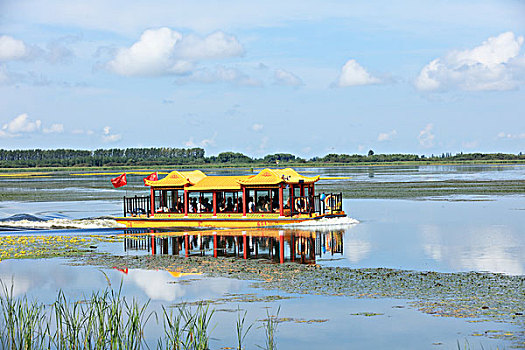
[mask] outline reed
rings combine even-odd
[[[0,280],[2,288],[0,298],[0,344],[2,349],[13,350],[51,349],[66,350],[86,349],[91,350],[116,349],[123,350],[150,349],[146,341],[145,328],[152,318],[163,324],[164,331],[156,343],[158,349],[175,350],[209,350],[209,339],[213,328],[211,324],[215,311],[208,304],[200,303],[195,307],[184,305],[173,308],[162,307],[162,317],[158,318],[156,313],[148,311],[149,301],[142,304],[134,299],[128,301],[122,294],[122,284],[118,290],[107,289],[101,292],[94,292],[88,299],[77,301],[71,300],[60,290],[55,301],[50,306],[30,300],[25,296],[14,298],[13,287],[9,288]],[[275,336],[280,308],[275,316],[271,316],[268,311],[264,325],[266,341],[266,349],[272,350],[276,349]],[[242,350],[247,335],[253,325],[245,326],[247,311],[241,314],[239,309],[236,325],[237,349]]]
[[[279,320],[278,318],[280,311],[280,305],[275,315],[271,315],[267,308],[267,318],[263,326],[265,330],[266,339],[265,350],[275,350],[276,348],[275,333],[277,332],[277,328]]]
[[[246,309],[243,314],[241,318],[240,310],[239,306],[237,310],[236,332],[238,344],[237,345],[237,350],[242,350],[243,348],[243,343],[248,333],[254,324],[250,324],[246,330],[244,330],[245,322],[245,320],[247,313]]]

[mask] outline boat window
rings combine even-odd
[[[217,192],[217,213],[229,213],[242,212],[242,192]]]
[[[273,200],[274,196],[277,200],[277,210],[278,208],[278,189],[251,189],[247,191],[248,193],[248,208],[247,212],[250,213],[258,212],[267,213],[273,212],[275,204]]]

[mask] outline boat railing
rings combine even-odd
[[[342,193],[332,193],[326,194],[322,194],[313,196],[313,212],[321,215],[328,214],[332,214],[336,212],[342,211]],[[323,198],[323,200],[320,199]]]
[[[132,216],[147,215],[149,218],[151,211],[151,200],[150,196],[140,196],[128,197],[124,196],[123,203],[124,217],[128,216]]]

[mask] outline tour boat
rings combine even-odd
[[[262,227],[295,224],[323,219],[345,217],[346,215],[342,208],[342,193],[315,194],[315,184],[321,176],[308,177],[301,175],[291,168],[284,169],[264,169],[257,174],[238,176],[206,175],[201,170],[187,171],[172,171],[165,177],[155,181],[144,179],[145,185],[150,186],[150,196],[124,197],[123,206],[124,215],[114,219],[129,228],[209,227],[226,228]]]

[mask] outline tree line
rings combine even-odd
[[[329,154],[322,157],[314,157],[307,160],[288,153],[279,153],[267,155],[261,158],[253,158],[238,152],[223,152],[215,156],[206,157],[204,148],[167,148],[154,148],[98,149],[93,151],[87,150],[60,149],[50,150],[35,149],[29,150],[6,150],[0,149],[0,167],[68,167],[72,166],[83,167],[131,165],[163,165],[238,164],[266,164],[270,165],[297,164],[310,164],[314,165],[356,163],[382,163],[393,162],[472,161],[520,161],[525,160],[525,156],[521,152],[517,154],[491,153],[460,153],[456,154],[446,153],[430,156],[410,154],[375,154],[371,149],[367,155],[353,154]]]

